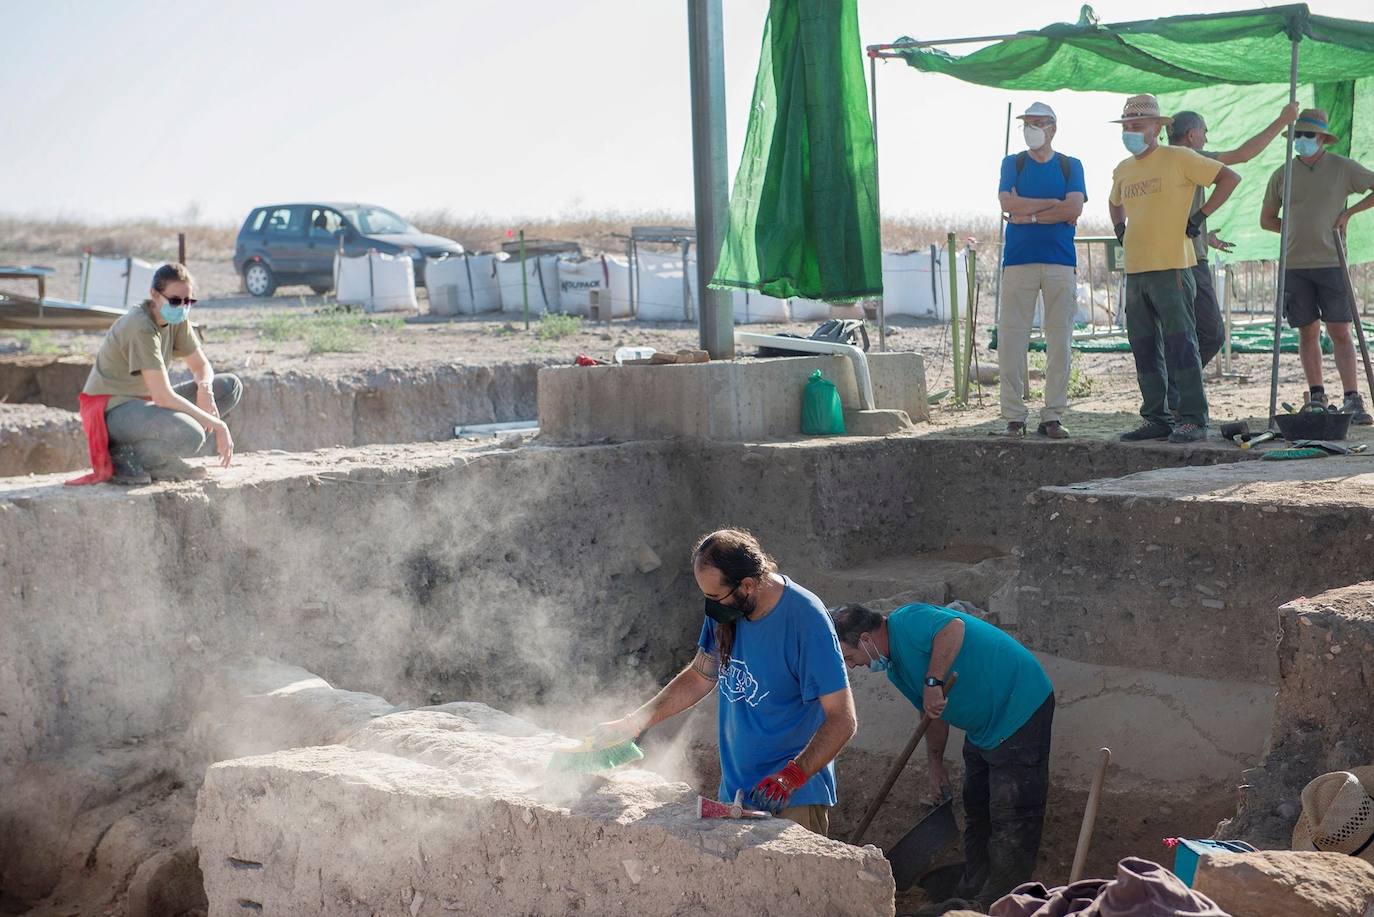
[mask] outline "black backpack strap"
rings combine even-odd
[[[1056,152],[1055,157],[1060,167],[1065,184],[1065,193],[1067,196],[1070,176],[1070,168],[1068,158],[1062,154]]]
[[[1015,176],[1013,185],[1013,189],[1019,194],[1019,180],[1024,169],[1029,155],[1027,151],[1021,151],[1015,155],[1014,160]]]
[[[1071,170],[1068,158],[1061,153],[1055,152],[1055,156],[1065,183],[1065,195],[1067,196]],[[1014,184],[1019,194],[1019,179],[1029,155],[1027,151],[1022,151],[1015,155],[1015,167],[1016,179]]]

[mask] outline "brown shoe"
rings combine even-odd
[[[1019,438],[1024,436],[1026,425],[1024,422],[1011,421],[1007,423],[1005,430],[1000,433],[992,435],[996,435],[1013,438]]]
[[[1060,421],[1051,421],[1047,422],[1043,422],[1038,426],[1037,433],[1048,438],[1053,439],[1060,440],[1069,438],[1069,434]]]

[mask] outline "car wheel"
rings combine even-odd
[[[322,296],[328,293],[333,289],[332,285],[312,285],[311,288],[316,295]]]
[[[255,297],[268,297],[274,294],[277,284],[276,279],[271,269],[264,262],[254,261],[245,266],[243,276],[245,288],[249,294]]]

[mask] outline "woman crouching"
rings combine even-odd
[[[233,454],[233,440],[222,417],[238,404],[243,390],[239,379],[231,374],[215,374],[188,319],[193,299],[193,279],[183,264],[165,264],[155,272],[149,298],[116,321],[105,336],[82,393],[82,418],[90,444],[95,473],[81,482],[110,479],[117,484],[144,484],[154,480],[183,480],[207,476],[205,468],[186,463],[183,458],[200,453],[210,433],[222,467],[229,467]],[[173,358],[183,359],[193,380],[174,386],[170,382],[167,367]],[[100,456],[98,439],[105,432],[109,458]]]

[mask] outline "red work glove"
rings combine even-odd
[[[804,785],[807,781],[807,774],[792,760],[779,772],[764,778],[754,787],[749,796],[750,802],[756,809],[768,811],[776,815],[786,806],[791,794]]]

